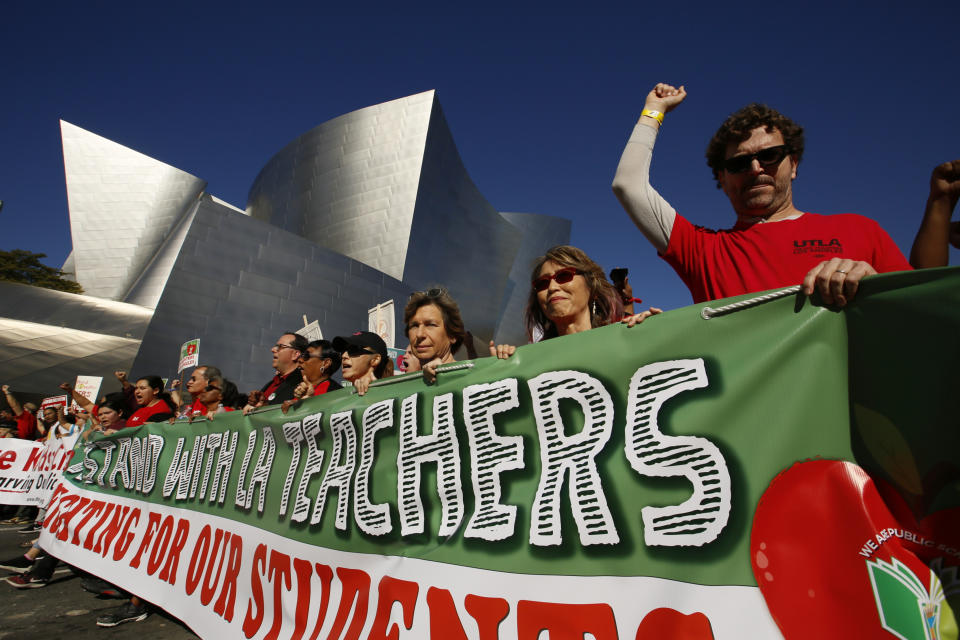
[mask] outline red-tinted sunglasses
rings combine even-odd
[[[568,267],[560,269],[551,275],[544,275],[539,277],[531,283],[535,291],[542,291],[548,288],[551,281],[555,280],[560,285],[568,283],[572,281],[575,275],[580,273],[575,267]]]

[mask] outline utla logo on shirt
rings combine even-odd
[[[793,240],[793,254],[818,254],[822,255],[829,254],[835,254],[840,255],[843,251],[842,245],[837,237],[829,240],[817,239]]]

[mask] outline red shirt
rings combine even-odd
[[[677,213],[666,252],[662,256],[676,271],[691,292],[695,303],[800,284],[811,269],[821,262],[835,257],[868,262],[880,273],[912,269],[892,239],[874,220],[855,214],[824,215],[805,213],[798,218],[767,223],[739,224],[732,229],[716,231],[693,225]]]
[[[146,407],[142,407],[133,413],[126,422],[126,427],[135,427],[144,424],[150,416],[162,413],[172,413],[172,411],[165,401],[159,400],[156,404]]]
[[[205,415],[206,411],[205,405],[197,398],[193,402],[182,414],[185,417],[189,417],[195,414],[201,415]]]
[[[35,416],[24,408],[20,415],[15,416],[15,419],[17,426],[18,437],[26,440],[34,439],[36,432],[37,421]]]
[[[328,392],[330,387],[330,380],[328,379],[316,385],[314,391],[312,395],[315,396],[324,394]]]

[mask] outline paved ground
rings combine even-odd
[[[192,632],[176,619],[156,610],[145,621],[128,623],[112,628],[99,628],[95,623],[98,616],[106,611],[123,603],[123,600],[102,599],[81,589],[80,579],[61,564],[50,583],[45,588],[29,589],[15,589],[1,580],[10,573],[0,570],[0,640],[29,640],[33,639],[54,640],[65,638],[77,640],[112,638],[137,638],[141,640],[176,640],[197,638]],[[0,525],[0,561],[27,551],[19,546],[33,537],[17,533],[19,526]]]

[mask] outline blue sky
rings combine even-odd
[[[61,118],[209,181],[208,191],[243,209],[250,184],[262,166],[292,138],[344,112],[435,88],[468,172],[496,209],[557,215],[573,220],[572,240],[605,267],[628,266],[636,294],[651,304],[673,309],[691,302],[685,287],[633,226],[609,189],[619,156],[650,88],[658,81],[687,85],[689,99],[667,118],[654,158],[653,182],[664,197],[696,224],[730,227],[735,217],[703,161],[707,141],[726,115],[749,101],[767,102],[805,126],[808,147],[793,191],[798,208],[821,213],[856,212],[876,218],[906,254],[919,224],[933,165],[960,157],[960,130],[957,50],[960,3],[954,2],[875,3],[873,7],[811,3],[791,8],[781,3],[634,3],[631,10],[579,14],[488,5],[472,14],[422,10],[382,13],[371,2],[360,15],[329,14],[319,2],[308,8],[272,3],[249,9],[235,5],[172,3],[6,3],[0,33],[2,59],[0,184],[2,249],[22,248],[45,253],[57,267],[71,250],[58,122]]]

